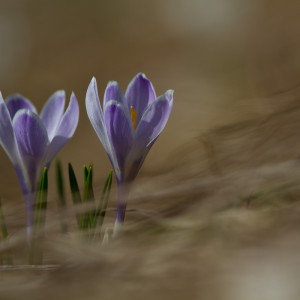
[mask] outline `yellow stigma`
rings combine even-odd
[[[130,111],[131,118],[134,130],[136,130],[136,125],[137,115],[137,111],[132,107],[134,106],[131,106]]]

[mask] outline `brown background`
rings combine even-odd
[[[95,168],[95,193],[97,198],[110,165],[105,153],[86,116],[84,100],[87,88],[92,76],[96,76],[99,86],[99,94],[103,95],[107,80],[118,80],[123,90],[137,72],[143,71],[152,81],[158,94],[174,88],[174,107],[167,127],[149,154],[128,203],[125,223],[118,238],[110,239],[115,215],[116,189],[110,199],[103,232],[108,233],[109,241],[102,248],[99,243],[87,243],[77,232],[73,207],[70,203],[64,214],[57,213],[56,197],[49,197],[45,237],[40,245],[44,250],[44,264],[55,264],[54,269],[23,269],[27,250],[25,207],[15,173],[4,151],[0,150],[0,193],[3,197],[3,208],[9,233],[8,244],[1,243],[0,254],[8,247],[12,250],[15,270],[0,270],[0,299],[7,299],[72,299],[205,299],[240,300],[299,299],[300,164],[299,160],[300,102],[299,78],[300,74],[300,2],[279,0],[176,0],[28,1],[0,0],[0,89],[5,96],[18,91],[32,100],[39,110],[50,95],[58,89],[65,89],[69,98],[72,89],[76,93],[81,110],[79,127],[74,137],[59,154],[66,174],[66,162],[71,161],[79,175],[83,164],[93,161]],[[61,218],[68,223],[68,234],[60,234]],[[50,185],[54,196],[54,167],[50,173]]]
[[[96,76],[101,98],[108,80],[118,80],[124,92],[128,83],[137,72],[144,72],[153,83],[158,96],[168,89],[174,89],[174,107],[167,127],[151,151],[142,169],[140,177],[146,174],[159,173],[176,161],[169,158],[172,153],[195,137],[221,125],[249,119],[279,109],[286,101],[297,99],[300,73],[299,44],[299,3],[295,1],[237,0],[223,1],[194,0],[184,1],[177,0],[81,1],[26,0],[22,1],[0,0],[0,89],[4,97],[15,92],[21,93],[32,101],[40,111],[44,103],[53,92],[65,88],[68,99],[73,89],[77,97],[81,108],[79,127],[73,138],[59,154],[66,172],[66,163],[71,160],[77,172],[81,172],[82,164],[93,161],[95,169],[95,181],[101,185],[110,167],[105,153],[87,118],[85,110],[85,93],[92,76]],[[0,150],[0,194],[6,199],[20,198],[21,194],[15,173],[4,151]],[[54,170],[50,175],[54,184]]]

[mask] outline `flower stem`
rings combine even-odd
[[[127,203],[119,203],[117,209],[116,222],[121,223],[123,223],[125,218],[126,204]]]
[[[15,170],[19,180],[22,190],[25,199],[27,216],[27,236],[28,242],[30,245],[30,240],[32,228],[34,221],[35,198],[36,194],[35,191],[31,192],[26,183],[26,180],[24,176],[21,168],[17,165],[15,165]]]
[[[35,203],[34,199],[35,195],[35,193],[26,193],[28,194],[24,194],[25,201],[26,203],[27,221],[27,239],[29,246],[31,242],[31,240],[32,230],[34,222],[34,217]]]
[[[118,186],[118,201],[117,212],[115,222],[113,235],[114,237],[116,236],[121,225],[122,224],[124,223],[126,210],[127,201],[129,193],[130,187],[130,185],[129,184],[119,183]]]

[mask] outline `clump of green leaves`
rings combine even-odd
[[[113,171],[110,171],[109,173],[102,191],[99,201],[95,202],[95,197],[93,189],[93,168],[92,164],[83,167],[83,174],[84,184],[82,197],[80,192],[77,179],[71,164],[69,163],[68,167],[69,171],[69,180],[72,198],[74,205],[80,205],[89,204],[91,208],[76,213],[78,228],[81,232],[88,232],[88,237],[95,239],[96,235],[96,229],[100,231],[104,221],[111,188]],[[40,247],[40,238],[43,237],[43,230],[45,226],[48,194],[48,171],[45,166],[40,181],[36,201],[34,213],[34,222],[32,227],[32,231],[29,236],[29,264],[42,264],[43,260],[43,253]],[[58,203],[61,213],[66,206],[66,199],[61,165],[58,160],[56,163],[56,178],[58,197]],[[8,233],[2,208],[2,203],[0,198],[0,242],[6,242],[8,235]],[[12,264],[12,256],[9,250],[6,250],[0,257],[0,264]],[[62,231],[67,232],[67,223],[65,218],[62,218]]]
[[[97,205],[95,202],[95,198],[93,188],[93,168],[92,164],[83,167],[84,188],[82,197],[80,192],[77,179],[73,168],[70,162],[68,166],[69,172],[69,179],[72,197],[74,205],[82,204],[89,204],[92,208],[83,212],[78,212],[76,215],[78,227],[79,231],[88,231],[92,234],[95,230],[97,225],[101,229],[104,220],[112,182],[112,176],[113,172],[111,170],[108,176],[105,184],[103,188],[100,200]]]

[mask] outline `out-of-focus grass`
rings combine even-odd
[[[0,297],[11,299],[21,296],[25,299],[38,299],[41,291],[47,291],[44,299],[51,299],[55,296],[81,299],[89,291],[90,299],[97,299],[100,294],[107,299],[117,299],[121,296],[125,299],[153,299],[153,294],[158,299],[181,299],[185,296],[191,299],[205,298],[212,299],[239,300],[242,294],[247,299],[276,299],[274,293],[284,299],[296,299],[299,292],[297,281],[300,243],[299,235],[300,221],[299,181],[300,171],[295,148],[291,149],[298,141],[297,118],[298,109],[294,108],[281,113],[272,114],[265,119],[256,120],[243,126],[224,127],[207,133],[215,153],[210,158],[198,138],[190,143],[198,152],[186,151],[185,164],[181,164],[157,176],[141,177],[137,182],[128,205],[127,219],[117,239],[111,239],[116,203],[114,196],[110,201],[103,226],[107,239],[105,244],[91,243],[79,238],[74,220],[74,211],[66,211],[66,220],[71,223],[68,234],[61,235],[59,215],[51,211],[51,202],[55,201],[50,196],[45,241],[40,245],[44,252],[44,263],[55,267],[36,270],[1,270]],[[17,260],[16,264],[22,261],[19,256],[26,242],[23,231],[21,227],[9,236],[10,243],[0,250],[10,249]],[[261,156],[250,155],[253,141],[265,141],[259,145]],[[218,161],[219,172],[213,172],[207,167],[212,159]],[[8,227],[17,215],[8,215]],[[279,144],[275,160],[273,145]],[[96,197],[102,192],[96,186],[95,193]],[[289,131],[289,136],[285,136],[286,128],[295,128]],[[195,164],[203,171],[195,173]],[[8,206],[6,210],[11,214],[14,210]],[[229,136],[239,136],[234,142]],[[272,134],[275,127],[276,135]]]

